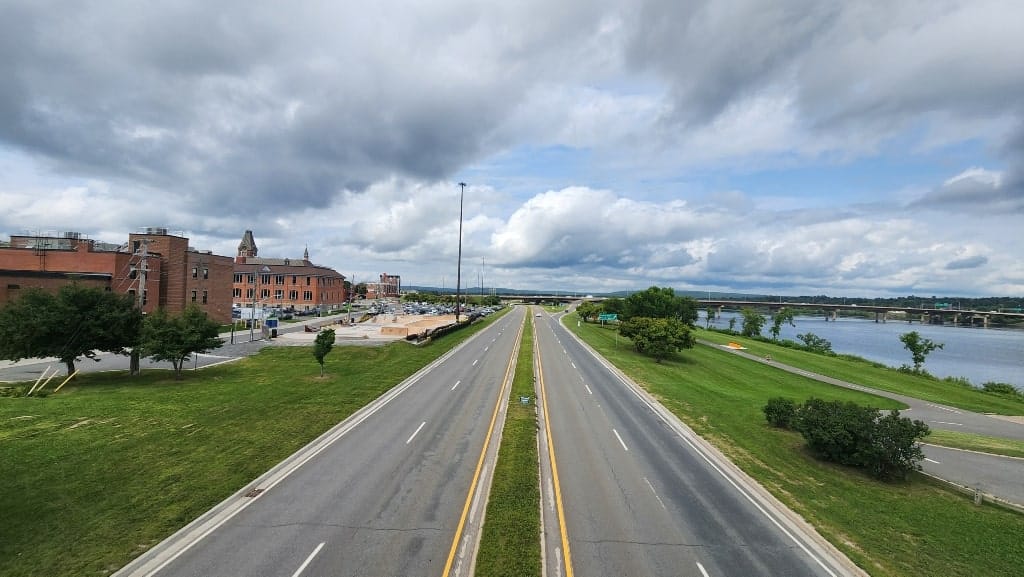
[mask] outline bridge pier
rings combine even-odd
[[[876,311],[875,316],[875,321],[876,323],[880,322],[885,323],[886,321],[886,316],[884,312],[882,312]]]

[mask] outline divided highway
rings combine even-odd
[[[624,575],[713,577],[747,575],[830,576],[861,573],[799,520],[792,519],[733,469],[683,427],[660,406],[628,384],[577,341],[553,316],[536,317],[537,369],[543,415],[542,448],[554,451],[542,459],[547,575],[619,576]]]
[[[491,468],[484,458],[485,445],[492,454],[501,430],[500,410],[507,395],[524,318],[523,308],[517,308],[450,354],[368,406],[248,487],[245,494],[238,494],[121,570],[118,577],[265,576],[469,575]]]

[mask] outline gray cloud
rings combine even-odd
[[[988,263],[988,258],[984,256],[978,255],[952,261],[945,265],[945,269],[950,270],[960,270],[977,268]]]

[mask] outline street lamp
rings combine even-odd
[[[465,183],[459,181],[460,191],[460,202],[459,225],[457,276],[456,306],[455,307],[456,323],[458,323],[460,318],[460,300],[461,278],[461,261],[462,239],[463,206]]]

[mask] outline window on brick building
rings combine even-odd
[[[135,266],[131,266],[130,268],[129,275],[129,279],[133,279],[137,278],[138,274],[137,268]]]
[[[202,304],[207,304],[208,302],[208,292],[209,291],[206,290],[202,291]]]
[[[275,284],[282,285],[285,283],[285,276],[283,275],[276,275],[275,278]]]
[[[235,273],[234,276],[234,283],[241,283],[243,279],[243,274],[239,273]]]
[[[284,293],[283,289],[276,289],[275,292],[274,298],[278,300],[282,300],[284,295]]]
[[[191,293],[191,302],[193,302],[193,303],[197,301],[197,292],[196,290],[192,290]]]
[[[306,301],[312,301],[313,299],[313,295],[312,291],[304,291],[303,296],[303,300]]]
[[[270,294],[270,290],[268,289],[261,289],[261,293],[260,297],[261,299],[265,299],[269,298]]]
[[[233,291],[233,297],[236,298],[241,298],[242,292],[240,288],[234,288]]]
[[[298,299],[298,291],[296,290],[292,290],[290,291],[289,292],[289,299],[293,301]]]
[[[255,291],[256,290],[252,288],[248,288],[246,291],[246,299],[250,299],[254,298]]]
[[[207,268],[203,268],[203,279],[208,279],[209,277],[209,269]]]
[[[148,290],[143,290],[143,298],[142,296],[143,302],[141,304],[146,305],[148,301]]]
[[[271,280],[271,275],[267,274],[263,274],[262,276],[261,274],[261,283],[264,284],[270,284]]]
[[[297,284],[297,277],[296,275],[292,275],[291,279],[291,283],[293,284]]]
[[[255,274],[248,274],[247,277],[247,283],[250,284],[254,284],[255,280]]]
[[[199,267],[195,266],[192,269],[192,278],[198,278]]]
[[[20,289],[20,285],[16,284],[8,284],[7,287],[8,290],[16,290]]]
[[[311,277],[307,276],[306,277],[306,285],[309,286],[311,285]]]

